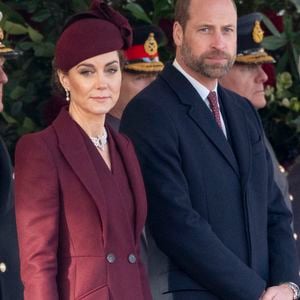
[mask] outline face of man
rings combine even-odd
[[[157,75],[158,74],[150,74],[142,73],[136,74],[124,71],[122,75],[122,82],[121,87],[120,96],[117,103],[113,109],[112,108],[111,114],[118,118],[121,118],[123,112],[128,103],[141,91],[146,87],[154,80],[156,79]]]
[[[4,65],[5,59],[2,57],[0,57],[0,112],[3,111],[3,86],[8,80],[6,73],[4,71]]]
[[[211,85],[211,83],[215,84],[216,80],[224,75],[230,69],[234,62],[236,51],[236,26],[237,18],[236,11],[231,0],[191,0],[189,11],[189,19],[184,30],[179,23],[175,23],[173,34],[174,40],[177,47],[176,59],[189,74],[204,84]]]
[[[219,81],[226,88],[232,90],[237,93],[246,98],[252,103],[254,107],[258,109],[263,108],[266,104],[264,89],[264,84],[268,78],[267,74],[263,70],[261,65],[251,64],[248,65],[244,64],[235,64],[231,70]]]

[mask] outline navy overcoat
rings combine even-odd
[[[154,299],[198,299],[205,300],[228,299],[251,300],[258,299],[266,287],[289,281],[299,283],[297,257],[291,227],[291,214],[286,207],[278,187],[274,184],[271,161],[266,151],[261,123],[257,113],[250,103],[238,95],[219,86],[218,94],[228,135],[228,140],[217,125],[211,112],[187,79],[172,65],[168,65],[153,83],[143,91],[127,106],[121,124],[121,131],[129,136],[134,143],[142,168],[149,204],[148,224],[151,236],[149,240],[149,268]]]

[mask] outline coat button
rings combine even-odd
[[[0,272],[2,273],[6,272],[6,264],[2,262],[0,264]]]
[[[129,263],[133,264],[136,263],[137,260],[135,255],[134,254],[130,254],[128,257],[128,259]]]
[[[115,262],[116,258],[116,257],[113,253],[109,253],[109,255],[108,253],[106,258],[108,262],[112,264],[113,263]]]

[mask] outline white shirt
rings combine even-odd
[[[179,64],[175,58],[173,65],[179,72],[183,74],[186,78],[196,90],[200,96],[201,98],[209,109],[211,112],[210,104],[209,106],[209,101],[207,98],[210,92],[210,90],[208,89],[198,81],[186,72]],[[225,125],[220,108],[218,100],[217,99],[218,107],[220,112],[220,116],[221,120],[222,130],[226,138],[227,138],[226,128]],[[218,85],[216,82],[216,85],[212,91],[215,91],[218,99],[218,95],[217,90]]]

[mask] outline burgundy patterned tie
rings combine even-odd
[[[214,91],[210,91],[209,95],[207,97],[208,101],[209,99],[209,104],[215,119],[219,127],[222,129],[222,125],[221,121],[220,112],[218,104],[216,92]]]

